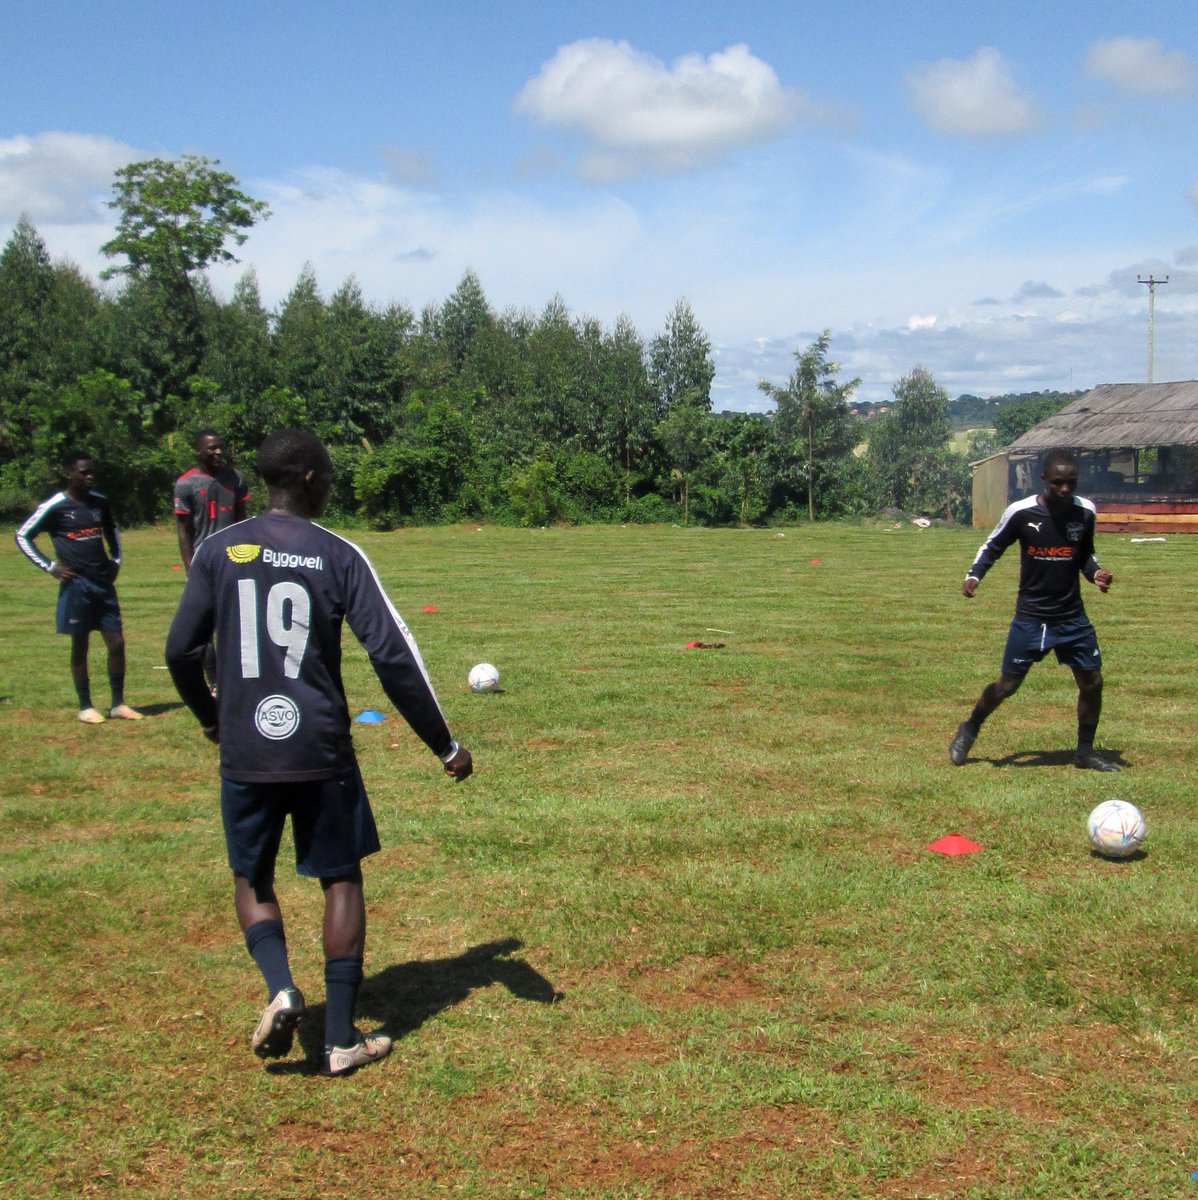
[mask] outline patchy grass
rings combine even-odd
[[[0,666],[0,1056],[0,1099],[8,1119],[0,1171],[8,1195],[542,1197],[606,1200],[669,1197],[1047,1198],[1188,1196],[1198,1161],[1195,1020],[1198,962],[1193,673],[1194,543],[1101,542],[1116,587],[1086,595],[1103,644],[1108,687],[1101,742],[1129,768],[1113,779],[1071,769],[1074,690],[1068,671],[1044,665],[986,728],[965,768],[947,764],[947,740],[999,663],[1016,568],[1004,560],[969,604],[957,587],[979,537],[968,531],[820,524],[782,533],[659,528],[516,531],[469,526],[360,536],[417,637],[455,731],[476,754],[477,776],[455,788],[397,718],[355,733],[385,848],[366,865],[370,934],[360,1017],[398,1038],[392,1057],[347,1081],[316,1078],[302,1054],[317,1050],[319,1019],[303,1026],[296,1058],[264,1068],[247,1048],[263,989],[235,926],[216,803],[215,758],[157,666],[181,582],[171,530],[131,532],[120,587],[130,645],[129,695],[151,718],[137,725],[75,723],[65,641],[52,634],[53,585],[12,552],[0,559],[6,635]],[[1120,865],[1090,855],[1083,828],[1090,807],[1114,794],[1141,805],[1150,823],[1145,855]],[[280,872],[297,980],[320,1001],[319,889]],[[345,665],[351,708],[386,707],[363,655],[353,647]],[[923,848],[950,830],[981,842],[982,854],[946,860]],[[469,694],[464,675],[480,659],[500,665],[503,692]],[[725,642],[721,650],[685,650],[695,640]]]

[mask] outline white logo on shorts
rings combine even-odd
[[[300,714],[296,705],[289,698],[279,695],[272,695],[263,699],[257,707],[254,718],[257,729],[265,737],[271,740],[283,740],[293,735],[300,723]]]

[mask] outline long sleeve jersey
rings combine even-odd
[[[339,775],[354,763],[348,708],[341,673],[341,633],[344,620],[364,647],[389,699],[427,746],[444,759],[454,743],[412,635],[386,595],[369,560],[357,546],[303,517],[269,512],[208,536],[198,550],[166,643],[166,660],[182,698],[205,727],[219,723],[221,775],[233,781],[258,782],[320,779]],[[203,651],[215,631],[220,695],[214,699],[204,682]]]
[[[48,573],[56,561],[76,574],[101,583],[110,583],[115,577],[122,561],[119,533],[107,497],[91,490],[84,500],[77,500],[63,490],[44,501],[15,532],[17,547],[36,565]],[[34,540],[43,532],[50,536],[55,558],[51,560],[39,549]]]
[[[1015,615],[1022,619],[1057,622],[1084,615],[1079,580],[1080,575],[1092,582],[1099,567],[1094,552],[1095,507],[1091,501],[1075,495],[1065,515],[1055,517],[1037,494],[1009,505],[980,549],[966,576],[980,580],[1010,545],[1020,544],[1020,576]]]

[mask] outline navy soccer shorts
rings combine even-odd
[[[1002,662],[1002,674],[1010,678],[1023,678],[1034,664],[1042,660],[1050,650],[1055,652],[1058,663],[1087,671],[1099,670],[1101,666],[1100,652],[1094,627],[1085,616],[1064,622],[1046,623],[1018,618],[1012,619]]]
[[[86,633],[95,630],[110,632],[120,632],[122,628],[121,614],[115,587],[111,582],[102,583],[80,576],[76,576],[60,584],[57,606],[57,633],[62,634]]]
[[[323,879],[336,878],[353,872],[363,858],[381,849],[371,807],[357,765],[340,776],[324,780],[293,782],[239,782],[221,779],[221,808],[230,868],[254,884],[273,881],[275,864],[286,818],[291,816],[297,873]]]

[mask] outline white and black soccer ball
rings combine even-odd
[[[1113,859],[1125,859],[1135,854],[1142,844],[1147,832],[1144,817],[1138,808],[1129,802],[1117,799],[1112,799],[1099,804],[1090,814],[1087,821],[1088,836],[1093,847],[1101,856]]]
[[[483,693],[496,692],[499,688],[500,675],[497,667],[489,663],[480,663],[472,667],[468,675],[468,684],[473,691]]]

